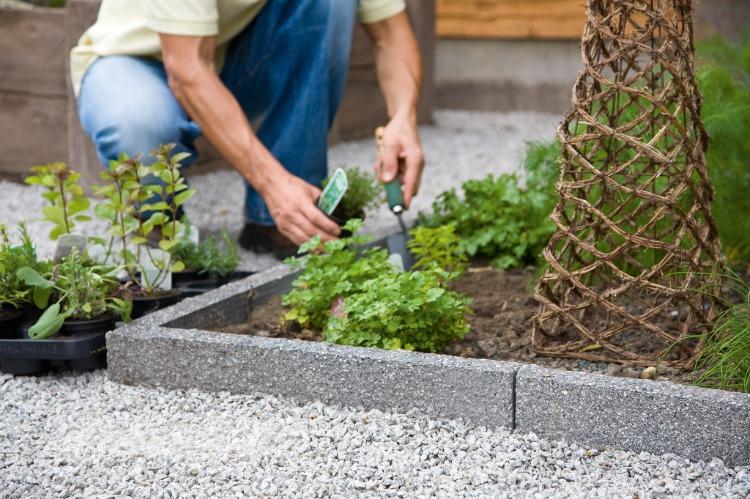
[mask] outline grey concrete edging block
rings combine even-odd
[[[433,417],[460,418],[477,425],[513,428],[515,374],[519,364],[400,351],[387,351],[284,339],[277,339],[212,332],[195,329],[218,321],[226,323],[242,320],[249,299],[260,303],[269,296],[287,289],[295,274],[287,268],[280,266],[152,314],[107,334],[109,379],[124,383],[180,389],[196,388],[208,391],[227,391],[237,393],[268,393],[301,402],[320,401],[334,405],[405,412],[414,409]],[[212,306],[210,313],[203,312],[207,306]]]
[[[562,439],[597,448],[607,447],[632,451],[644,451],[656,454],[672,453],[694,460],[707,460],[716,456],[731,465],[750,465],[750,394],[692,387],[669,382],[619,378],[603,375],[555,370],[536,366],[524,365],[517,371],[516,386],[516,428],[523,432],[533,432],[544,437]]]

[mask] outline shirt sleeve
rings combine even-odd
[[[217,0],[140,0],[146,20],[146,26],[155,32],[167,34],[197,36],[214,36],[218,34],[218,22],[219,18],[217,4]]]
[[[366,24],[378,22],[394,16],[405,10],[406,6],[404,0],[360,0],[358,13],[360,22]]]

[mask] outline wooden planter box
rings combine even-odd
[[[67,70],[69,52],[80,36],[96,19],[100,0],[68,0],[65,9],[34,8],[26,9],[0,9],[0,138],[0,177],[20,178],[32,165],[65,159],[89,181],[97,180],[101,166],[88,139],[81,130]],[[349,81],[338,117],[331,134],[332,142],[370,136],[374,128],[386,120],[385,107],[378,90],[371,44],[361,28],[357,28],[352,49]],[[409,12],[423,52],[425,75],[420,117],[423,122],[430,122],[432,117],[434,38],[434,0],[408,0]],[[200,141],[201,163],[215,162],[218,158],[205,141]]]

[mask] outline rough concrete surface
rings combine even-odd
[[[719,457],[732,464],[750,465],[750,394],[705,389],[664,382],[619,378],[602,375],[555,370],[525,365],[517,372],[516,389],[516,425],[521,432],[533,432],[546,437],[561,438],[587,446],[616,448],[660,454],[672,453],[693,459],[707,459]]]

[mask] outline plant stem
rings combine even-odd
[[[61,196],[61,200],[63,213],[63,220],[65,225],[66,233],[70,233],[67,211],[67,206],[65,197],[64,180],[62,177],[58,177],[59,183],[59,188]]]

